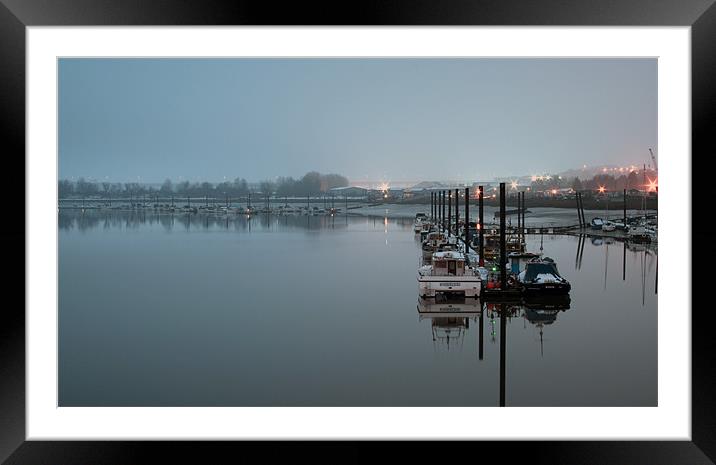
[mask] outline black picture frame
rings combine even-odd
[[[115,0],[0,0],[0,119],[3,131],[2,152],[11,194],[25,191],[25,27],[46,25],[454,25],[692,26],[692,164],[700,163],[692,178],[692,212],[707,211],[708,178],[703,165],[716,151],[711,123],[716,115],[716,7],[711,0],[627,0],[619,2],[587,0],[491,1],[367,0],[360,2],[288,2],[277,4],[253,0],[217,1],[157,0],[144,2]],[[222,456],[233,462],[260,452],[262,461],[312,454],[316,443],[266,442],[25,441],[25,294],[3,307],[0,328],[0,460],[15,464],[63,463],[111,464],[171,462],[218,462]],[[529,441],[463,442],[450,445],[450,456],[457,451],[476,460],[497,453],[500,461],[521,459],[534,463],[590,464],[594,463],[707,464],[716,459],[716,377],[715,337],[711,335],[710,306],[695,305],[707,285],[708,274],[693,260],[692,283],[678,283],[693,288],[692,310],[692,441]],[[17,297],[24,288],[25,255],[19,244],[25,243],[25,226],[5,227],[2,232],[5,254],[23,269],[6,267],[5,294]],[[387,443],[340,442],[321,443],[321,456],[330,459],[372,461]],[[394,444],[402,452],[430,460],[446,459],[444,446],[413,442]],[[707,223],[692,222],[692,244],[709,243],[714,236]]]

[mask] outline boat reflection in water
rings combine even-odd
[[[569,309],[571,301],[569,295],[530,297],[516,302],[483,302],[477,299],[463,298],[419,298],[417,306],[420,321],[430,320],[433,343],[437,343],[448,350],[455,345],[461,346],[472,322],[478,334],[478,359],[484,361],[484,334],[485,318],[489,319],[493,326],[491,331],[492,341],[495,341],[494,321],[499,318],[499,342],[500,346],[499,375],[499,406],[504,407],[506,403],[506,358],[507,336],[507,320],[521,316],[527,321],[539,329],[540,339],[540,352],[544,356],[543,339],[544,326],[555,324],[559,313]]]
[[[478,299],[470,298],[454,298],[448,299],[442,296],[428,298],[419,298],[417,307],[420,322],[428,318],[431,322],[432,341],[438,343],[447,350],[456,344],[462,345],[466,333],[469,329],[471,320],[476,321],[481,315],[481,304]]]

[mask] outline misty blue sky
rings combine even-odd
[[[59,59],[59,178],[82,177],[113,181],[218,181],[240,177],[255,181],[281,176],[299,177],[309,170],[340,173],[352,180],[479,180],[502,176],[557,172],[585,165],[647,163],[649,146],[657,152],[657,60],[649,59],[356,59]]]

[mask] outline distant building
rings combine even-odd
[[[362,198],[368,197],[369,190],[365,188],[353,186],[349,186],[345,187],[339,187],[333,188],[328,190],[328,194],[337,196],[341,197]]]

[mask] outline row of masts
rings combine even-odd
[[[470,188],[466,187],[464,191],[464,235],[460,238],[460,189],[448,190],[442,190],[431,193],[431,206],[430,215],[432,223],[437,225],[440,231],[456,237],[463,240],[466,259],[472,242],[470,224]],[[499,186],[500,194],[500,204],[499,209],[500,215],[499,238],[500,248],[499,259],[500,283],[507,283],[506,220],[506,185],[503,181]],[[484,235],[484,186],[478,186],[477,190],[478,208],[478,219],[476,226],[478,237],[478,248],[479,266],[484,267],[485,240]],[[524,242],[525,224],[525,192],[518,192],[518,233],[520,241]]]

